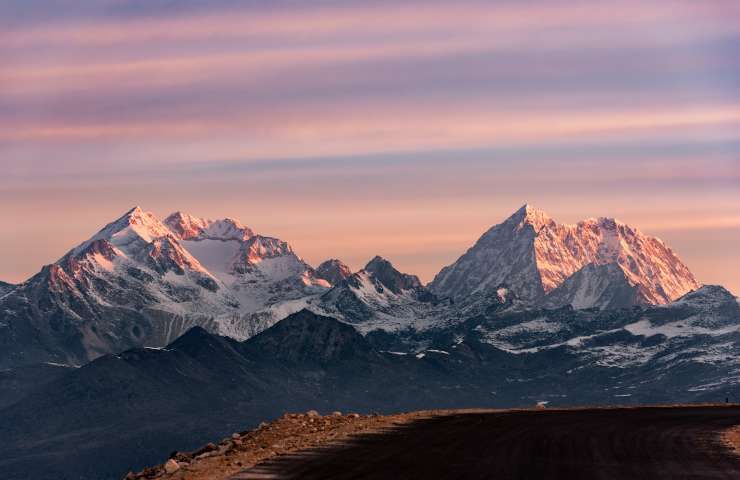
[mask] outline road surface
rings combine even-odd
[[[643,408],[461,413],[420,420],[378,433],[358,435],[348,442],[277,458],[239,473],[232,480],[265,479],[354,479],[605,479],[740,479],[740,457],[720,442],[719,435],[724,429],[740,423],[740,407],[673,407],[669,408]]]

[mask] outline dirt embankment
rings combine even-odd
[[[436,410],[385,416],[335,413],[324,417],[313,411],[302,414],[286,414],[276,421],[253,430],[234,434],[217,444],[209,444],[195,452],[177,452],[164,464],[127,475],[127,480],[157,479],[200,480],[225,480],[231,478],[264,478],[268,475],[305,480],[332,477],[345,479],[404,478],[488,478],[492,475],[502,478],[553,478],[588,479],[596,477],[614,479],[632,478],[659,479],[692,478],[703,475],[715,478],[740,479],[740,405],[695,405],[612,408],[491,410]],[[298,455],[286,455],[300,450],[305,451]]]
[[[441,412],[418,412],[385,416],[334,413],[330,415],[321,416],[315,411],[294,414],[288,413],[272,423],[264,423],[254,430],[236,433],[216,444],[210,443],[193,452],[177,452],[165,463],[149,468],[137,473],[129,473],[124,480],[164,479],[169,480],[223,480],[245,468],[250,467],[276,456],[318,446],[331,441],[340,440],[352,434],[375,431],[413,420],[441,413]]]
[[[734,450],[736,454],[740,455],[740,424],[725,431],[723,435],[723,439],[726,444]]]

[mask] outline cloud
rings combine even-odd
[[[284,237],[312,259],[339,254],[359,263],[376,253],[398,255],[404,264],[426,276],[463,250],[483,230],[527,200],[537,203],[566,221],[593,215],[617,215],[641,227],[675,233],[714,228],[735,228],[738,216],[740,97],[738,93],[740,8],[736,1],[517,2],[469,1],[354,2],[107,0],[32,0],[0,3],[0,212],[14,230],[0,235],[0,252],[23,249],[17,239],[38,235],[46,242],[23,266],[13,266],[12,279],[56,255],[131,204],[142,203],[163,211],[191,206],[205,214],[240,216],[263,231]],[[433,244],[426,257],[414,252],[424,242]],[[696,239],[681,247],[691,254]],[[66,224],[58,219],[75,217],[80,222]],[[737,254],[718,244],[729,258]],[[90,216],[75,216],[83,208]]]

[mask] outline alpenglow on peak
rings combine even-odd
[[[619,269],[608,275],[610,279],[620,278],[620,288],[624,289],[625,284],[632,289],[633,304],[665,304],[701,286],[673,251],[660,240],[646,235],[622,222],[609,218],[588,219],[574,225],[560,224],[553,220],[543,211],[526,204],[504,221],[485,232],[475,244],[453,264],[442,269],[430,284],[430,289],[438,295],[457,299],[476,293],[492,290],[502,283],[508,284],[520,298],[532,302],[543,302],[545,297],[586,266],[614,264]],[[610,287],[603,277],[598,280],[602,289]],[[574,289],[583,292],[583,285],[570,285]],[[582,275],[577,278],[594,279],[593,275]],[[588,306],[588,302],[579,303]]]

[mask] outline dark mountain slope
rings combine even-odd
[[[4,296],[6,294],[12,290],[16,287],[16,285],[9,283],[1,281],[0,282],[0,297]]]
[[[668,306],[614,310],[512,310],[506,303],[448,327],[421,331],[379,332],[363,337],[349,325],[302,310],[243,343],[194,328],[163,349],[142,348],[100,358],[37,389],[17,403],[0,410],[0,434],[5,446],[0,452],[0,469],[7,479],[118,478],[128,471],[159,462],[175,449],[185,450],[281,415],[284,411],[332,411],[385,412],[438,408],[530,406],[541,400],[556,405],[629,404],[660,402],[723,401],[725,396],[740,397],[737,385],[740,307],[734,297],[721,287],[705,287]]]
[[[377,352],[349,325],[304,311],[295,314],[271,329],[244,343],[212,335],[197,326],[164,349],[142,348],[102,357],[32,392],[21,401],[0,410],[0,435],[4,440],[4,447],[0,453],[0,470],[7,479],[117,478],[129,471],[155,462],[174,449],[191,449],[206,441],[278,416],[286,411],[347,409],[389,411],[433,404],[440,399],[438,384],[448,384],[449,370],[432,362]]]
[[[254,359],[271,359],[304,365],[315,364],[329,364],[337,362],[358,360],[369,361],[377,360],[378,356],[369,344],[352,326],[339,322],[332,318],[317,315],[307,310],[303,310],[288,317],[271,328],[255,336],[244,344],[244,350]]]
[[[43,363],[20,367],[0,370],[0,409],[15,403],[24,397],[33,390],[41,388],[48,383],[53,381],[65,375],[75,368],[66,365],[58,364]]]

